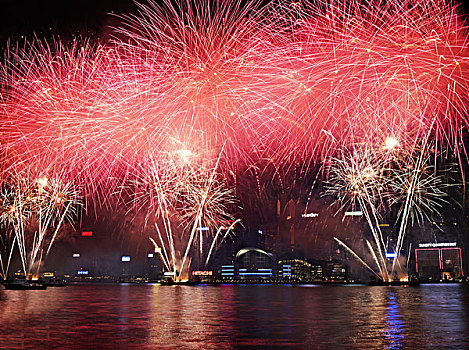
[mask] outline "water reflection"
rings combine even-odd
[[[413,288],[356,286],[352,287],[306,287],[251,285],[199,286],[195,287],[147,285],[77,285],[64,288],[51,288],[45,291],[0,291],[0,349],[39,349],[43,348],[86,349],[92,348],[133,349],[329,349],[345,348],[350,349],[460,349],[469,348],[469,289],[462,285],[435,285]]]
[[[423,318],[425,319],[424,326],[430,341],[436,343],[445,344],[447,349],[452,349],[448,344],[451,344],[459,339],[461,335],[466,334],[465,342],[462,348],[469,349],[469,341],[467,325],[469,324],[468,317],[469,314],[468,305],[464,303],[465,296],[469,295],[468,285],[463,286],[448,284],[441,284],[439,285],[426,285],[421,288]]]
[[[390,349],[399,349],[403,348],[405,335],[404,336],[405,329],[405,325],[403,321],[399,310],[399,306],[396,301],[396,297],[394,291],[390,291],[388,297],[388,302],[386,310],[386,317],[385,317],[387,328],[385,334],[386,339],[389,341],[389,345],[385,348]]]

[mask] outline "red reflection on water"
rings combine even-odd
[[[60,349],[221,349],[259,348],[272,349],[296,348],[333,349],[339,348],[356,349],[377,349],[406,347],[414,349],[447,345],[453,348],[464,348],[469,339],[467,325],[469,292],[461,286],[436,286],[428,290],[424,288],[356,287],[307,287],[239,285],[207,286],[113,285],[72,285],[65,288],[50,288],[45,291],[0,291],[0,349],[24,348],[29,349],[55,348]]]

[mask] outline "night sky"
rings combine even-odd
[[[71,1],[49,0],[0,0],[0,42],[4,42],[9,38],[17,39],[24,35],[30,37],[34,31],[38,37],[47,37],[53,34],[59,35],[65,38],[69,38],[77,34],[81,34],[85,36],[104,37],[110,32],[109,27],[117,24],[118,20],[109,14],[126,13],[137,10],[133,0],[89,0]]]
[[[34,31],[39,37],[48,36],[52,33],[66,37],[70,37],[79,33],[103,37],[110,33],[109,26],[115,25],[119,22],[109,13],[115,14],[133,12],[137,9],[133,0],[85,0],[75,1],[53,0],[0,0],[0,42],[4,42],[9,38],[18,38],[24,35],[30,36]],[[462,4],[463,13],[469,13],[469,1],[456,1]]]

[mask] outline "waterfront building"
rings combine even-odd
[[[236,272],[235,277],[238,279],[246,280],[267,279],[276,278],[277,262],[273,255],[259,248],[251,247],[247,247],[239,250],[236,255],[235,260],[235,270]]]
[[[454,280],[462,277],[464,273],[463,270],[461,248],[457,246],[457,242],[445,242],[441,243],[420,243],[419,248],[415,249],[416,271],[417,274],[420,279],[433,281],[446,280]]]
[[[227,280],[233,280],[235,277],[235,265],[233,264],[224,264],[226,265],[222,265],[221,268],[220,275],[222,279]]]
[[[156,281],[160,279],[162,274],[161,270],[161,266],[159,254],[154,252],[149,252],[145,261],[144,270],[144,275],[147,280],[152,281]]]
[[[311,267],[311,279],[313,280],[320,281],[324,279],[323,268],[320,264],[313,264]]]
[[[286,259],[278,261],[279,267],[278,276],[284,280],[302,281],[306,281],[312,279],[312,265],[308,262],[304,260],[298,259]]]
[[[279,236],[279,228],[277,222],[274,222],[260,226],[257,232],[257,238],[258,242],[257,243],[259,247],[263,250],[270,252],[278,257],[281,254],[284,243],[282,237]]]
[[[327,261],[325,265],[324,276],[326,280],[337,281],[342,281],[346,279],[346,270],[345,266],[341,263],[337,261]]]

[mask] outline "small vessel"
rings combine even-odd
[[[47,280],[43,282],[42,283],[47,287],[63,287],[67,286],[67,282],[63,280],[59,279],[50,279],[52,280]]]
[[[196,280],[189,280],[179,281],[175,281],[171,279],[164,279],[160,281],[161,285],[177,285],[194,286],[200,284],[200,282]]]
[[[16,280],[4,282],[4,285],[5,289],[10,290],[43,290],[48,289],[46,285],[39,281],[28,280],[24,279],[14,279]]]
[[[420,285],[420,281],[416,280],[404,281],[397,280],[387,281],[378,280],[380,281],[369,281],[368,284],[370,286],[416,286]]]

